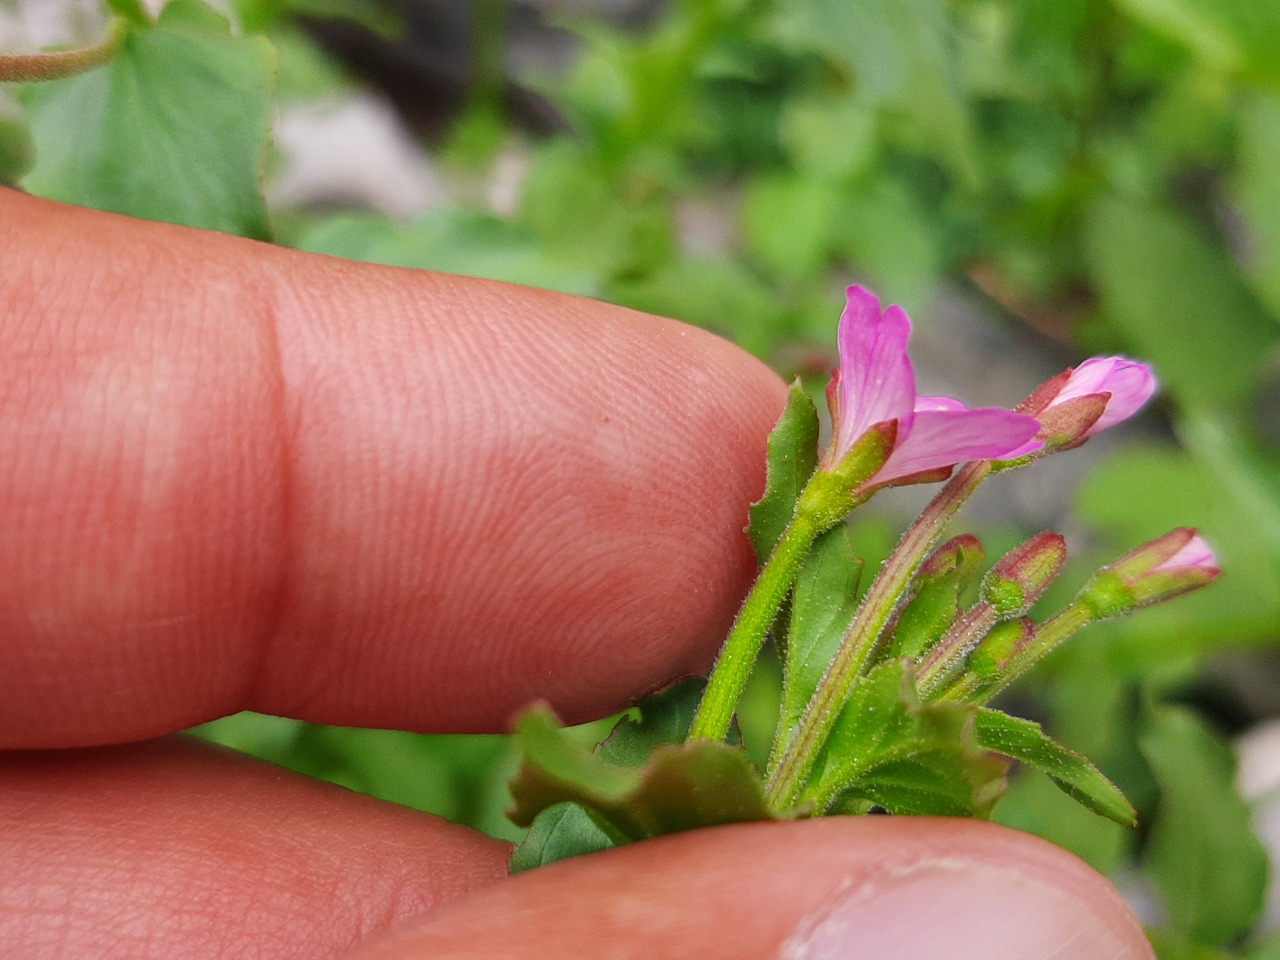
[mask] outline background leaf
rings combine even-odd
[[[110,64],[71,79],[31,85],[22,93],[38,161],[21,182],[32,193],[62,201],[140,217],[265,239],[269,234],[261,184],[270,131],[275,54],[264,37],[231,38],[226,23],[196,0],[173,0],[154,27],[131,25]]]
[[[1262,907],[1268,869],[1267,855],[1250,828],[1250,812],[1234,786],[1235,761],[1231,751],[1212,734],[1195,714],[1182,707],[1154,706],[1148,710],[1138,741],[1162,792],[1146,850],[1152,875],[1164,899],[1174,930],[1199,942],[1225,946],[1250,929]]]

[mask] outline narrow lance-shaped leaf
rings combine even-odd
[[[751,506],[747,532],[759,561],[765,563],[793,516],[797,497],[817,467],[819,428],[816,407],[797,381],[791,385],[785,410],[768,438],[766,487],[761,499]]]
[[[847,526],[840,525],[818,539],[801,569],[793,592],[784,661],[784,680],[777,742],[779,749],[788,742],[809,702],[826,672],[849,626],[858,605],[858,586],[864,562],[855,556],[851,532]]]
[[[1044,734],[1039,724],[981,707],[977,713],[976,730],[978,742],[984,748],[1018,761],[1048,776],[1059,788],[1095,813],[1126,826],[1135,823],[1136,813],[1121,791],[1084,757],[1060,745]]]

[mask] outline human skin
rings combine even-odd
[[[842,903],[871,904],[858,940],[917,896],[949,936],[948,956],[966,956],[962,928],[992,924],[962,898],[990,888],[999,919],[1021,895],[1043,934],[1044,949],[1021,940],[1009,957],[1150,957],[1140,930],[1108,883],[1060,849],[981,822],[878,818],[747,825],[673,837],[504,879],[508,846],[464,829],[168,734],[246,708],[322,722],[429,731],[503,730],[519,707],[541,696],[570,722],[609,714],[675,677],[706,669],[753,572],[742,516],[761,486],[764,440],[785,399],[775,375],[733,346],[697,329],[592,301],[478,280],[348,263],[208,233],[76,209],[0,189],[0,717],[0,942],[13,957],[430,956],[858,957],[829,949]],[[908,951],[921,932],[905,928],[896,941]]]

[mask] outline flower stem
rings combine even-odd
[[[992,604],[982,601],[963,614],[952,628],[920,661],[915,677],[916,684],[922,698],[929,699],[931,694],[943,686],[949,677],[961,663],[968,652],[974,648],[998,621],[997,611]]]
[[[758,653],[802,562],[820,531],[819,527],[806,515],[798,513],[784,531],[774,551],[759,574],[730,631],[712,673],[690,730],[690,739],[725,740],[732,717],[755,663]]]
[[[949,520],[992,470],[990,461],[975,461],[962,468],[941,490],[909,528],[880,571],[824,677],[809,704],[790,743],[785,748],[769,780],[767,798],[776,810],[792,805],[802,789],[815,760],[855,682],[865,666],[908,585]]]
[[[973,702],[980,705],[986,703],[1033,667],[1046,655],[1071,636],[1098,618],[1086,603],[1073,602],[1037,627],[1028,644],[1015,652],[991,678],[981,678],[966,673],[935,698],[940,700]]]
[[[109,26],[107,36],[96,44],[68,50],[37,53],[0,55],[0,82],[36,82],[62,79],[84,73],[108,62],[124,37],[124,22],[117,18]]]

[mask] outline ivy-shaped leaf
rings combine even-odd
[[[977,742],[984,748],[1016,760],[1046,775],[1061,789],[1091,811],[1125,826],[1134,825],[1136,812],[1123,793],[1086,758],[1060,745],[1044,734],[1039,724],[986,708],[979,708],[976,720]]]
[[[269,234],[261,183],[272,121],[275,51],[263,37],[232,38],[227,22],[197,0],[172,0],[154,25],[131,21],[110,64],[72,78],[30,85],[22,92],[37,159],[21,183],[31,193],[71,203],[146,218],[265,239]]]
[[[714,825],[774,818],[766,804],[760,775],[741,747],[701,740],[677,745],[658,745],[642,767],[617,765],[580,745],[566,734],[548,707],[539,704],[525,713],[517,724],[516,737],[523,753],[521,767],[510,784],[514,805],[508,816],[519,826],[529,826],[542,811],[568,800],[581,805],[612,843],[619,844]]]
[[[975,708],[957,703],[922,703],[916,695],[910,660],[894,660],[879,665],[858,681],[825,743],[815,773],[802,798],[821,812],[834,802],[846,804],[856,797],[894,813],[988,816],[1002,793],[1007,764],[981,748],[975,735]]]
[[[790,388],[786,409],[768,437],[766,487],[761,499],[750,507],[750,521],[747,532],[760,564],[767,560],[793,516],[797,497],[816,469],[819,428],[816,407],[797,381]]]

